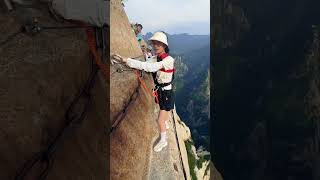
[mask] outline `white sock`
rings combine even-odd
[[[166,141],[166,137],[167,137],[166,131],[164,132],[159,133],[161,134],[161,138],[160,141],[164,141],[162,142]]]

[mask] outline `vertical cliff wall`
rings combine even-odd
[[[120,65],[111,66],[110,89],[110,119],[112,124],[116,121],[117,117],[126,107],[132,101],[123,119],[110,136],[110,158],[111,170],[110,168],[111,179],[145,179],[147,176],[149,165],[150,155],[152,147],[152,137],[156,135],[157,126],[156,121],[157,115],[155,111],[155,105],[150,99],[149,95],[145,93],[139,85],[134,71],[125,71],[121,73],[116,72],[117,68],[122,68],[123,67]],[[112,54],[117,53],[126,57],[133,57],[142,56],[142,52],[140,47],[130,26],[127,15],[125,13],[120,1],[114,0],[110,2],[110,53]],[[144,80],[151,85],[151,77],[146,74]],[[136,96],[136,100],[132,100],[132,96]],[[138,93],[135,94],[136,89]]]
[[[215,66],[215,99],[216,117],[214,121],[213,138],[215,157],[215,163],[226,179],[295,179],[317,179],[318,175],[313,177],[319,163],[317,154],[318,134],[318,87],[318,66],[319,52],[317,38],[317,34],[312,32],[320,23],[320,15],[318,10],[319,2],[315,0],[299,1],[259,1],[247,0],[243,1],[231,0],[216,0],[214,6],[219,15],[215,15],[214,25],[216,31]],[[248,27],[243,31],[243,27]]]
[[[6,43],[0,46],[0,145],[0,179],[7,180],[14,179],[16,173],[21,166],[36,153],[45,149],[64,126],[66,122],[64,114],[73,99],[81,90],[89,74],[91,65],[85,30],[68,30],[57,30],[43,31],[35,36],[31,36],[21,33]],[[106,104],[107,96],[105,80],[99,72],[92,91],[92,101],[85,119],[70,132],[64,138],[57,146],[53,157],[54,162],[49,171],[47,180],[68,180],[72,179],[83,180],[93,179],[98,180],[103,180],[107,178],[107,171],[106,140],[109,135],[105,132],[106,118]],[[19,30],[26,20],[36,17],[41,25],[53,26],[68,25],[56,22],[51,18],[46,5],[40,4],[27,8],[17,6],[13,12],[6,12],[1,3],[0,8],[0,42]],[[36,165],[28,179],[34,179],[41,171],[40,166]],[[81,108],[85,102],[81,100],[80,104]]]
[[[311,164],[312,172],[313,179],[315,180],[320,178],[320,145],[319,147],[320,139],[320,88],[319,90],[320,74],[319,70],[320,64],[320,38],[319,40],[320,34],[320,30],[319,26],[313,26],[313,39],[309,54],[307,55],[305,64],[304,69],[305,70],[298,74],[309,77],[308,83],[309,87],[309,91],[307,93],[305,97],[305,112],[307,116],[313,127],[310,130],[311,137],[310,135],[306,141],[305,151],[304,159]]]

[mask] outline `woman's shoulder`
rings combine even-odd
[[[167,60],[174,61],[174,58],[172,56],[168,55],[164,60]]]

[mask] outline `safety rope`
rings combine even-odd
[[[182,155],[180,146],[177,133],[176,125],[174,115],[173,110],[171,110],[173,122],[175,133],[176,140],[179,152],[180,161],[181,167],[183,171],[184,177],[185,180],[187,180],[186,170],[185,169],[183,163]]]
[[[128,103],[122,111],[117,115],[115,119],[116,119],[113,123],[109,132],[110,135],[119,125],[123,120],[129,108],[136,100],[138,96],[140,87],[142,85],[143,90],[147,93],[145,94],[151,94],[151,97],[154,97],[152,90],[151,92],[143,79],[142,80],[143,75],[141,70],[139,73],[139,70],[127,69],[127,71],[134,71],[139,83],[138,86],[135,91],[131,96]],[[120,73],[126,70],[121,69],[121,71],[118,71],[118,68],[116,71],[112,73],[112,74],[116,72]],[[142,55],[132,58],[134,59],[144,56]],[[156,100],[158,103],[158,99],[156,96]]]
[[[156,103],[159,104],[158,93],[157,94],[157,89],[153,90],[147,86],[143,79],[141,78],[144,71],[141,70],[141,75],[139,75],[139,70],[135,70],[135,72],[137,78],[142,85],[143,89],[145,92],[145,93],[150,95],[151,97],[151,102],[153,97],[154,98],[155,98]],[[133,69],[124,69],[120,66],[121,67],[117,68],[118,69],[110,74],[112,75],[117,72],[120,73],[126,71],[134,71]],[[139,57],[144,57],[144,55],[142,55],[138,56],[131,59],[141,58]],[[115,63],[121,65],[123,64],[120,63]]]
[[[142,86],[146,93],[150,95],[151,97],[151,98],[155,97],[156,98],[156,102],[157,104],[159,103],[157,91],[155,91],[149,90],[149,89],[146,84],[142,79],[139,74],[139,72],[137,69],[135,72],[137,78],[140,82],[142,85]],[[151,100],[152,102],[152,98]]]
[[[95,61],[95,62],[98,66],[104,75],[106,79],[108,79],[110,75],[110,74],[109,70],[108,65],[103,63],[100,56],[99,56],[97,51],[96,48],[96,44],[94,36],[94,33],[92,28],[87,28],[86,32],[87,34],[88,39],[88,43],[90,51],[94,57]]]
[[[113,122],[111,127],[109,131],[109,134],[111,134],[119,127],[120,123],[124,120],[125,116],[126,115],[128,110],[137,99],[139,95],[139,90],[142,84],[142,86],[144,91],[148,92],[148,88],[144,81],[142,79],[140,75],[139,74],[139,70],[136,70],[135,73],[139,81],[137,82],[139,83],[137,88],[135,90],[133,94],[131,95],[128,103],[122,111],[116,115],[115,121]]]

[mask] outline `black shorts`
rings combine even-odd
[[[173,90],[162,90],[162,88],[160,88],[157,90],[159,103],[160,109],[160,110],[164,110],[169,111],[173,109],[174,109],[174,95]]]

